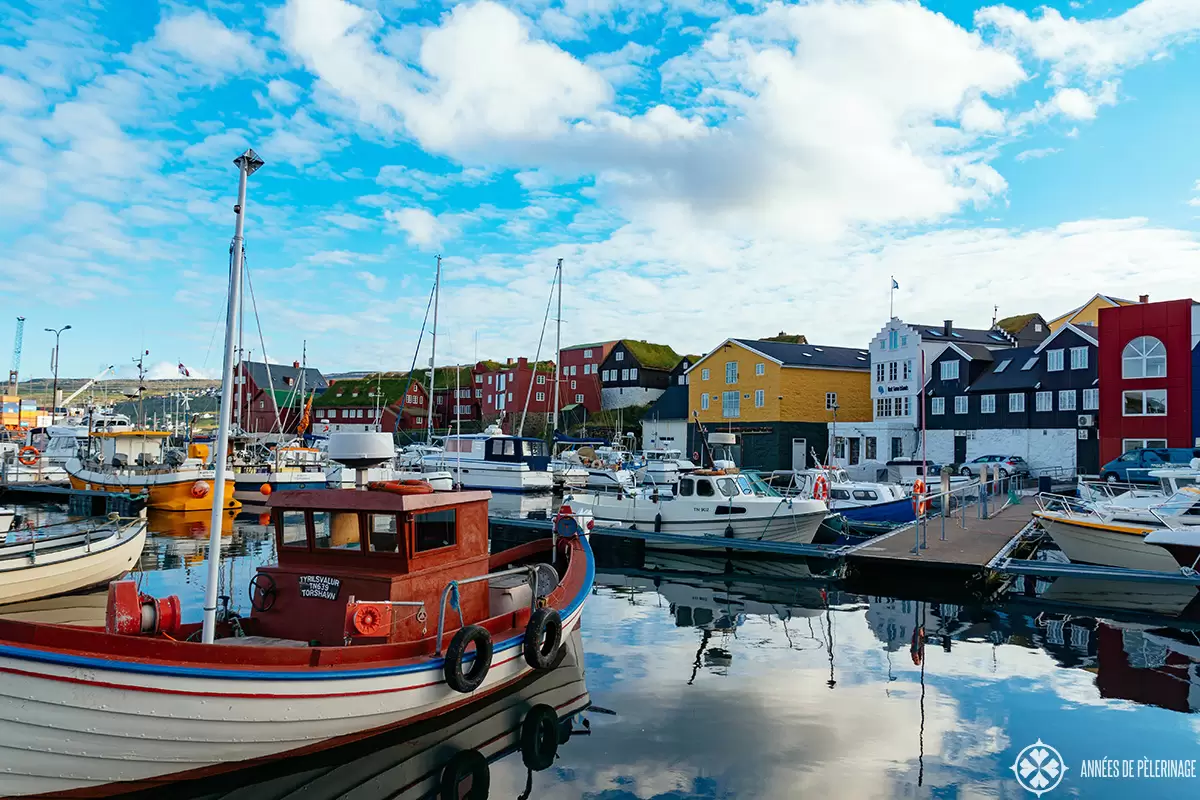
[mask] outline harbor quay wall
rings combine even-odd
[[[971,431],[967,441],[967,462],[983,455],[1019,455],[1029,463],[1032,470],[1059,467],[1068,472],[1076,471],[1076,430],[1072,428],[1056,429],[978,429]],[[926,433],[926,445],[929,459],[945,465],[954,462],[954,430],[931,430]]]
[[[601,389],[601,410],[610,410],[637,405],[649,405],[659,398],[665,390],[661,388],[633,387],[607,387]]]

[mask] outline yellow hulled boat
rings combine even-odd
[[[208,450],[205,445],[193,444],[186,453],[168,447],[170,432],[158,431],[126,430],[93,433],[91,452],[81,459],[72,459],[67,462],[66,469],[73,487],[77,489],[147,494],[147,506],[152,509],[186,512],[212,510],[215,470],[208,462]],[[234,511],[242,506],[234,497],[235,484],[232,475],[226,481],[224,508]]]

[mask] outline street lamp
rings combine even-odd
[[[43,329],[47,332],[53,333],[56,338],[52,359],[53,381],[51,408],[51,425],[57,421],[57,404],[58,400],[57,393],[58,369],[59,355],[59,342],[61,334],[65,331],[71,329],[71,324],[58,329],[50,328]]]

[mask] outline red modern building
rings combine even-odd
[[[535,369],[525,357],[515,360],[509,358],[505,364],[492,361],[477,362],[472,372],[473,386],[483,422],[493,422],[507,414],[519,413],[524,409],[528,396],[528,410],[532,413],[549,413],[554,410],[553,394],[554,362],[547,361],[539,362]],[[534,389],[530,395],[531,381]]]
[[[1200,419],[1193,410],[1193,397],[1200,371],[1195,364],[1195,343],[1200,340],[1200,305],[1189,299],[1150,303],[1144,295],[1138,304],[1101,309],[1099,313],[1099,355],[1098,384],[1100,391],[1100,462],[1106,463],[1127,451],[1141,447],[1193,447],[1200,432]]]
[[[591,414],[602,409],[600,372],[600,364],[608,357],[617,341],[604,342],[578,345],[562,349],[560,356],[563,369],[561,391],[562,395],[561,400],[562,405],[580,404]]]

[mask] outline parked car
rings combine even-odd
[[[976,477],[980,475],[982,465],[987,465],[990,470],[998,468],[1001,477],[1017,476],[1026,477],[1030,475],[1030,469],[1028,464],[1022,457],[1014,455],[985,455],[977,458],[972,461],[962,465],[959,472],[961,476]]]
[[[1108,482],[1149,483],[1158,483],[1158,479],[1149,476],[1150,471],[1172,465],[1181,466],[1188,466],[1194,458],[1200,457],[1200,449],[1192,448],[1139,448],[1127,452],[1102,467],[1101,477]]]

